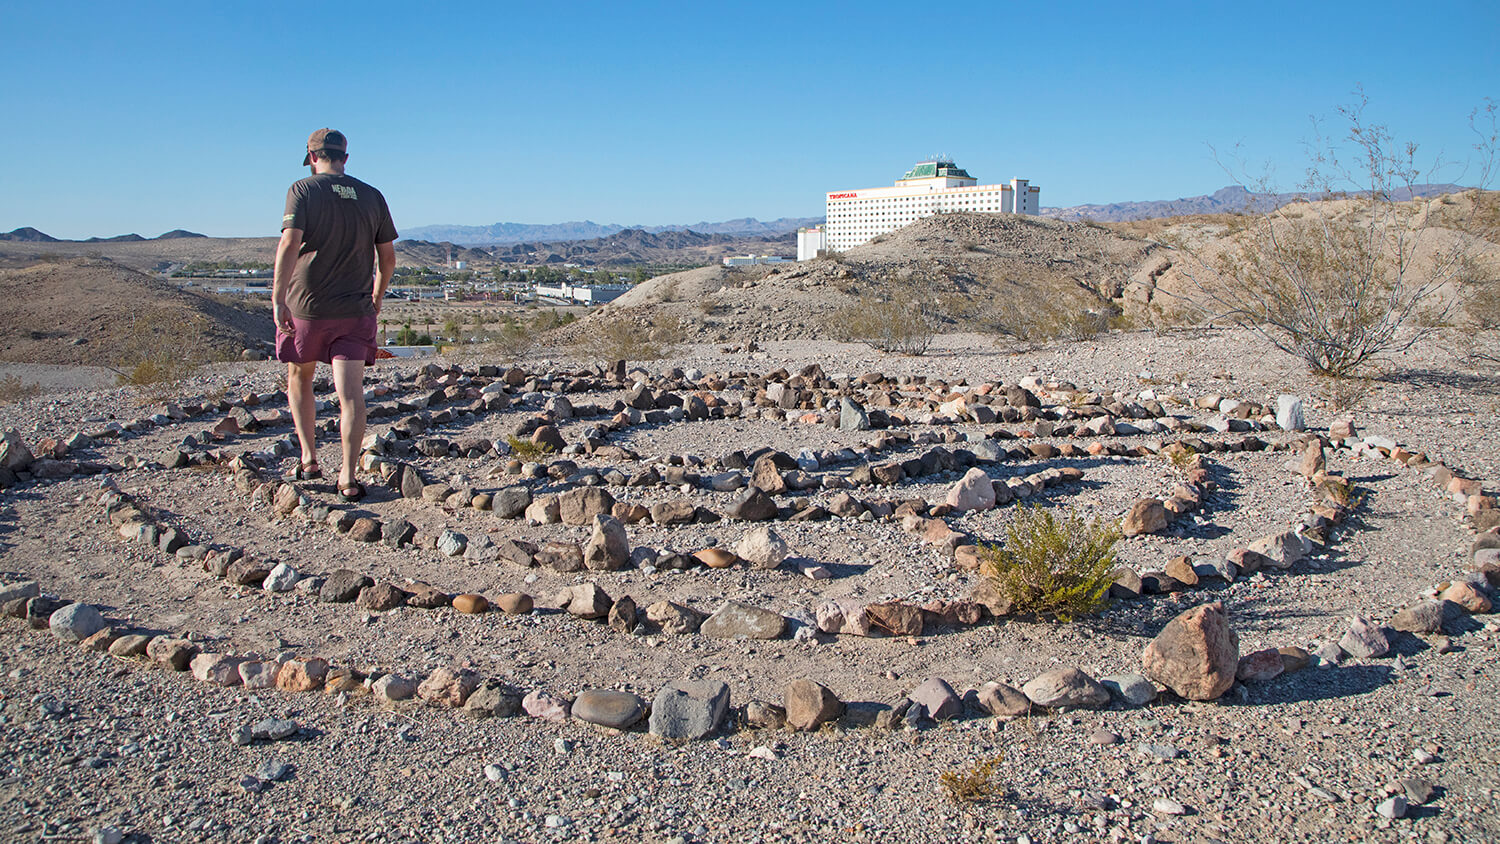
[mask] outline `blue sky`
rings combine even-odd
[[[1041,186],[1045,207],[1206,194],[1230,182],[1208,148],[1241,148],[1290,188],[1303,170],[1311,115],[1331,115],[1362,84],[1372,117],[1429,154],[1461,162],[1471,151],[1466,116],[1488,96],[1500,98],[1500,5],[1492,2],[1102,3],[597,3],[81,3],[20,1],[1,10],[0,232],[26,224],[66,239],[185,228],[221,237],[275,234],[287,185],[307,172],[299,166],[307,133],[328,124],[350,135],[350,172],[384,190],[398,224],[591,221],[648,224],[821,215],[824,191],[887,185],[918,159],[945,152],[985,183],[1023,177]],[[1438,175],[1463,180],[1456,166]]]

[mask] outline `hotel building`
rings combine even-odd
[[[958,212],[1038,214],[1040,188],[1023,179],[1014,179],[1006,185],[978,185],[976,179],[950,161],[934,160],[918,163],[891,187],[834,191],[826,194],[826,222],[823,233],[823,249],[841,251],[866,243],[878,236],[934,214]],[[804,260],[803,250],[799,248],[799,260]]]

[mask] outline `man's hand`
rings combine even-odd
[[[273,321],[278,331],[290,335],[296,333],[287,299],[291,280],[303,240],[303,230],[292,228],[283,229],[276,249],[273,274]]]
[[[273,321],[278,332],[290,335],[295,334],[295,328],[289,306],[284,302],[273,302]]]

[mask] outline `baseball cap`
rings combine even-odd
[[[304,167],[311,164],[310,154],[315,151],[326,150],[335,151],[343,153],[347,151],[347,140],[342,132],[328,128],[322,128],[312,133],[309,137],[307,145],[307,153],[303,162]]]

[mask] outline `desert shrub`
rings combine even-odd
[[[856,302],[835,311],[827,324],[828,334],[844,341],[861,342],[884,352],[918,356],[925,353],[936,333],[939,322],[938,308],[931,298],[912,291],[900,291],[887,298],[861,296]]]
[[[1320,391],[1326,395],[1332,412],[1347,412],[1355,409],[1364,402],[1372,390],[1374,382],[1367,378],[1351,376],[1345,377],[1326,376],[1320,379]]]
[[[615,314],[601,318],[579,339],[578,346],[583,354],[595,360],[608,362],[617,360],[638,361],[658,360],[671,354],[672,350],[684,340],[685,332],[677,320],[668,316],[662,322],[654,323],[634,319],[625,314]]]
[[[1336,476],[1327,476],[1318,484],[1317,493],[1324,501],[1341,508],[1348,510],[1355,509],[1363,498],[1355,487],[1346,479]]]
[[[120,386],[157,387],[186,378],[207,362],[224,358],[210,344],[207,333],[208,320],[200,314],[187,314],[164,310],[136,311],[132,316],[126,342],[122,344],[116,366],[109,367],[116,375]]]
[[[1117,523],[1100,519],[1085,521],[1081,515],[1071,511],[1059,520],[1050,510],[1034,506],[1020,508],[1008,528],[1002,545],[981,545],[981,572],[1011,604],[1016,613],[1067,622],[1079,616],[1095,613],[1107,603],[1107,592],[1113,580],[1114,546],[1122,537]]]
[[[1001,796],[1004,792],[1003,785],[997,781],[998,770],[1003,757],[997,756],[990,759],[980,760],[963,770],[941,772],[939,781],[949,799],[956,804],[987,802]]]
[[[41,385],[37,383],[26,383],[19,375],[8,375],[0,379],[0,404],[9,404],[37,396],[41,393]]]
[[[513,435],[507,435],[506,442],[511,452],[515,457],[525,460],[536,459],[553,452],[552,446],[545,444],[538,444],[531,441],[522,439]]]

